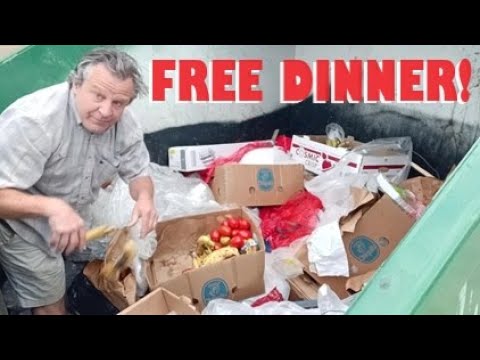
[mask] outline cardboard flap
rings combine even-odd
[[[132,305],[122,311],[117,315],[165,315],[171,313],[182,315],[197,315],[199,314],[194,307],[188,304],[181,298],[167,290],[162,288],[158,288],[147,295]]]
[[[340,219],[339,225],[342,232],[348,232],[353,233],[356,225],[365,212],[377,199],[375,195],[363,188],[352,187],[350,188],[351,192],[353,201],[353,210],[346,216]]]
[[[364,286],[373,275],[375,271],[371,271],[364,274],[359,275],[349,278],[346,283],[346,289],[349,290],[353,290],[354,292],[358,292],[362,290]]]
[[[347,277],[333,276],[320,276],[313,272],[309,270],[308,251],[307,244],[303,244],[298,250],[295,256],[304,266],[304,272],[319,285],[326,283],[330,286],[335,293],[342,299],[350,296],[345,287]]]

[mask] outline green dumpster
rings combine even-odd
[[[480,204],[475,195],[478,187],[477,170],[480,166],[480,144],[477,140],[466,154],[462,154],[462,161],[447,181],[422,218],[414,225],[400,244],[378,271],[350,308],[347,314],[478,314],[480,302],[480,232]],[[43,87],[65,80],[70,69],[86,51],[95,47],[94,45],[66,45],[62,46],[29,46],[1,61],[0,70],[0,112],[18,97]],[[275,128],[285,126],[285,134],[313,132],[310,128],[298,129],[301,123],[291,118],[304,112],[306,104],[300,104],[297,108],[289,107],[270,116],[261,116],[257,121],[231,125],[231,136],[224,124],[201,124],[197,127],[180,127],[166,130],[155,136],[146,135],[146,141],[152,156],[152,161],[165,165],[167,146],[220,142],[230,142],[270,137]],[[360,141],[368,141],[371,135],[386,135],[376,126],[376,133],[354,134]],[[134,55],[137,46],[120,46]],[[447,171],[446,164],[440,174],[444,178]],[[315,103],[316,109],[329,108]],[[430,160],[434,159],[439,154],[431,154]],[[237,136],[244,133],[243,139]],[[332,114],[326,113],[326,119]],[[320,131],[321,125],[315,130]]]

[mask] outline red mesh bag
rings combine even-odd
[[[292,198],[282,205],[278,206],[260,208],[261,228],[265,240],[268,241],[272,249],[288,246],[295,240],[312,233],[316,226],[318,221],[317,215],[319,211],[323,209],[322,203],[318,198],[306,191],[303,191]]]

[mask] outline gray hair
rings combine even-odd
[[[134,85],[135,97],[147,94],[147,88],[142,78],[137,61],[125,52],[119,50],[107,48],[97,48],[84,55],[73,71],[69,74],[68,81],[70,88],[74,85],[81,85],[87,76],[90,68],[95,65],[104,64],[113,75],[122,80],[132,78]]]

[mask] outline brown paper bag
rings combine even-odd
[[[136,302],[136,282],[133,274],[126,263],[121,267],[115,267],[116,272],[110,272],[108,276],[105,276],[107,267],[112,268],[112,264],[116,263],[122,255],[125,244],[129,241],[130,237],[128,227],[115,232],[115,233],[106,251],[105,260],[95,260],[91,262],[85,267],[83,272],[96,289],[102,292],[105,297],[116,307],[121,310]]]

